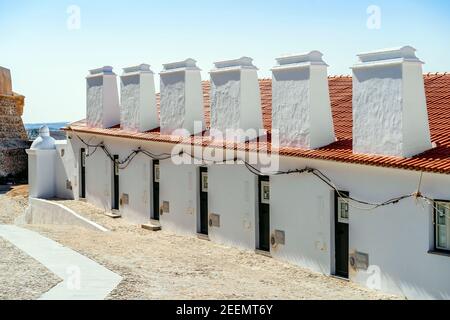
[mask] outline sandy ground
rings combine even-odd
[[[9,242],[0,237],[0,300],[29,300],[36,299],[59,283],[62,280],[56,276],[44,266],[17,248]],[[7,197],[4,193],[0,195],[0,224],[13,224],[15,219],[22,213],[28,202],[27,197],[27,189],[24,187],[18,187],[9,192]]]
[[[24,208],[26,208],[28,204],[28,193],[22,190],[19,194],[16,189],[14,189],[6,194],[4,193],[0,193],[0,224],[13,224],[16,218],[23,213]]]
[[[43,294],[62,281],[50,271],[42,265],[2,238],[0,236],[0,300],[31,300],[39,298]]]
[[[178,236],[164,231],[158,232],[150,232],[129,224],[120,219],[112,219],[105,216],[101,210],[82,202],[72,201],[59,201],[63,204],[112,231],[108,232],[98,232],[70,226],[28,226],[31,230],[35,230],[48,237],[89,257],[122,276],[123,280],[115,290],[110,294],[109,299],[293,299],[396,299],[396,297],[385,295],[365,289],[355,284],[313,273],[295,266],[249,252],[236,249],[193,238]],[[3,204],[11,205],[8,214],[0,213],[0,220],[11,221],[7,215],[19,215],[11,212],[24,205],[20,200],[23,195],[18,195],[14,198],[5,199],[0,195],[0,212],[5,211]]]
[[[124,277],[123,281],[109,297],[111,299],[393,299],[394,297],[367,290],[354,284],[321,275],[247,251],[240,250],[193,238],[183,237],[166,232],[150,232],[126,223],[120,219],[112,219],[103,215],[102,211],[86,203],[74,201],[60,201],[65,205],[109,229],[115,231],[104,233],[70,227],[36,226],[31,228],[57,241],[82,253]]]
[[[146,234],[148,233],[134,225],[127,223],[122,219],[113,219],[105,215],[103,210],[99,209],[93,205],[83,202],[79,201],[67,200],[53,200],[53,201],[63,205],[82,215],[83,216],[88,219],[95,222],[111,231],[116,231],[129,232],[142,234]]]

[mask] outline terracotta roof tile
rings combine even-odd
[[[278,151],[281,155],[317,159],[377,166],[390,167],[412,170],[450,174],[450,74],[444,73],[431,73],[424,76],[428,112],[431,135],[436,147],[412,158],[405,158],[352,154],[352,78],[348,76],[341,76],[329,77],[329,84],[332,112],[336,136],[338,141],[328,146],[315,150],[305,150],[294,148],[282,148]],[[124,131],[117,127],[108,129],[88,128],[84,120],[69,125],[72,130],[80,132],[134,139],[176,143],[182,140],[160,135],[158,129],[143,133],[132,133]],[[271,127],[272,97],[271,79],[260,79],[261,98],[264,126],[269,132]],[[210,104],[209,97],[210,87],[209,82],[203,81],[205,118],[207,126],[210,126]],[[236,146],[237,149],[255,150],[263,145],[258,146],[254,141]],[[209,145],[209,139],[206,137],[202,139],[192,139],[198,144]]]

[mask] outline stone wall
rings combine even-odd
[[[11,75],[10,70],[2,67],[0,67],[0,95],[11,95],[13,94],[12,90],[12,86]]]
[[[27,156],[25,151],[29,146],[27,136],[21,116],[22,116],[24,103],[24,97],[16,94],[10,95],[0,95],[0,184],[11,182],[25,182],[27,179]]]

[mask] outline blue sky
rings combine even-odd
[[[329,74],[350,74],[349,67],[356,62],[356,53],[365,51],[408,44],[417,48],[419,57],[426,62],[424,72],[450,71],[450,1],[446,0],[344,0],[235,0],[221,1],[205,0],[129,1],[41,0],[0,0],[0,65],[12,69],[14,91],[26,95],[25,123],[42,122],[74,121],[85,117],[85,77],[88,70],[105,65],[112,65],[117,73],[121,74],[121,68],[145,62],[150,64],[155,72],[160,72],[162,63],[180,60],[189,57],[196,59],[203,70],[203,78],[207,80],[213,62],[222,59],[236,58],[244,55],[252,57],[261,77],[270,77],[270,69],[275,63],[274,59],[281,54],[307,51],[317,49],[323,52],[325,61],[330,65]],[[366,26],[371,15],[366,12],[370,5],[375,5],[381,9],[380,29],[371,29]],[[71,30],[66,26],[71,14],[66,11],[72,4],[80,8],[80,29]]]

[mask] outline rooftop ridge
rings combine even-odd
[[[426,72],[428,73],[424,73],[423,75],[428,77],[431,76],[450,76],[450,72]],[[328,78],[331,79],[349,79],[353,77],[351,75],[347,75],[343,74],[345,75],[329,75]],[[260,81],[272,81],[272,78],[268,77],[263,77],[258,79]],[[202,83],[205,84],[209,84],[210,82],[210,80],[202,80]]]
[[[317,159],[374,166],[388,167],[407,170],[450,174],[450,129],[448,125],[450,117],[450,72],[427,72],[424,76],[430,127],[432,136],[432,140],[436,147],[412,158],[379,157],[356,155],[352,154],[352,115],[351,111],[352,103],[352,93],[351,76],[345,75],[336,75],[329,77],[330,83],[330,94],[337,142],[323,148],[312,151],[307,151],[293,148],[282,152],[283,156]],[[104,136],[109,136],[148,141],[170,142],[166,136],[162,136],[157,132],[135,134],[121,130],[117,128],[101,129],[87,128],[84,121],[71,123],[71,128],[75,132]],[[262,107],[265,129],[270,128],[272,108],[271,103],[271,78],[261,78],[260,82]],[[203,80],[205,118],[208,123],[210,109],[209,92],[209,81]]]
[[[331,79],[340,78],[352,78],[352,76],[350,75],[331,75],[327,77]]]
[[[427,72],[429,73],[424,73],[425,76],[441,76],[450,75],[450,72]]]

